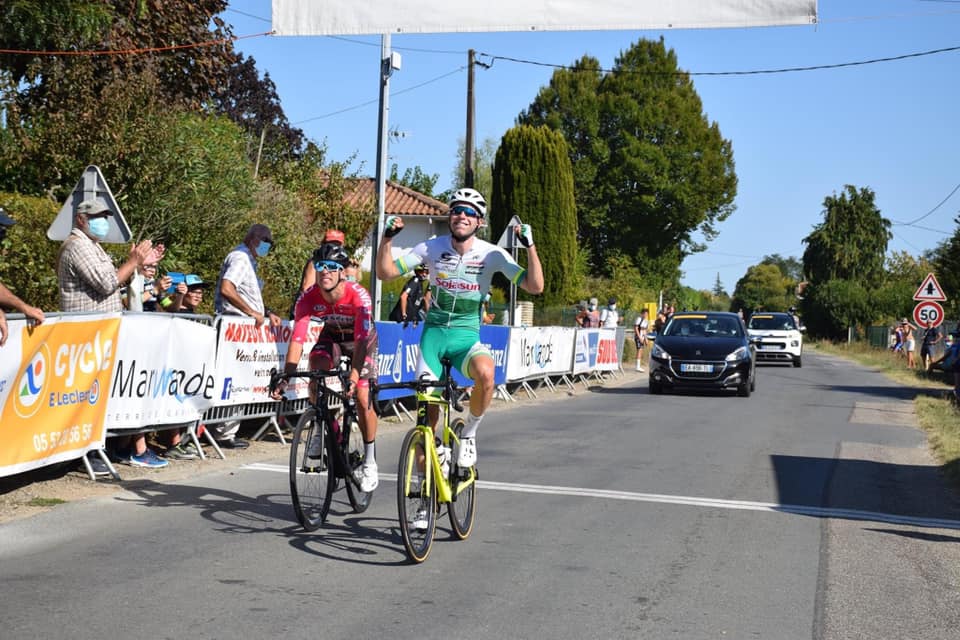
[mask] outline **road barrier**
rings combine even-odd
[[[84,454],[98,450],[116,477],[103,451],[107,437],[184,427],[200,450],[197,427],[235,420],[262,419],[254,440],[271,431],[284,443],[280,420],[303,412],[307,404],[307,383],[299,380],[287,387],[284,401],[274,402],[266,395],[271,369],[283,367],[292,323],[273,328],[244,317],[125,312],[109,314],[48,313],[43,324],[34,325],[19,315],[8,315],[9,337],[0,357],[0,477],[83,457],[89,474],[95,477]],[[535,396],[534,385],[553,387],[622,373],[624,329],[577,329],[561,327],[509,327],[483,324],[479,336],[494,358],[496,397],[510,402],[518,389]],[[422,328],[378,321],[378,380],[383,383],[414,380]],[[409,391],[384,392],[381,399],[399,418],[406,410],[396,401]],[[224,456],[208,428],[203,434],[219,456]],[[467,390],[473,382],[456,373],[457,382]],[[309,349],[305,349],[299,366],[308,367]],[[310,337],[315,340],[320,327],[312,327]]]

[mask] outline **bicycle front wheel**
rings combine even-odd
[[[452,501],[447,505],[450,523],[455,537],[461,540],[466,539],[470,534],[474,525],[477,500],[476,494],[477,472],[475,467],[464,469],[455,466],[450,478],[452,494]],[[451,426],[459,441],[464,425],[463,419],[457,418]]]
[[[364,462],[364,446],[362,434],[357,421],[351,421],[347,434],[345,457],[350,474],[354,474]],[[355,513],[362,513],[368,508],[372,498],[373,492],[363,492],[354,482],[352,478],[348,478],[345,482],[349,501]]]
[[[414,427],[404,438],[399,458],[397,488],[399,523],[404,545],[409,558],[416,563],[422,563],[429,555],[435,533],[437,509],[436,493],[424,430]]]
[[[308,531],[316,530],[324,521],[328,513],[336,480],[334,474],[331,452],[331,445],[323,423],[316,415],[314,410],[309,409],[300,418],[295,428],[291,444],[289,463],[289,475],[291,499],[298,522]]]

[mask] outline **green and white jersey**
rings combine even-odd
[[[526,271],[502,248],[475,237],[471,248],[462,256],[452,246],[451,236],[445,235],[420,243],[407,254],[397,259],[395,263],[402,274],[410,273],[418,264],[425,264],[429,267],[432,299],[425,322],[425,326],[435,326],[479,329],[482,300],[490,288],[493,275],[498,272],[516,284],[521,283]]]

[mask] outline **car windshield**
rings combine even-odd
[[[734,318],[699,315],[675,315],[664,330],[664,335],[671,336],[704,338],[719,337],[733,337],[742,336],[740,325]]]
[[[749,329],[762,330],[768,330],[787,331],[796,329],[793,319],[789,316],[783,315],[763,314],[765,315],[755,315],[751,317],[749,324]]]

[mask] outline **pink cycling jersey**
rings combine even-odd
[[[311,318],[315,318],[324,323],[319,337],[339,343],[356,342],[365,343],[372,332],[372,302],[369,294],[362,286],[355,282],[345,282],[343,297],[334,302],[329,302],[324,299],[320,287],[315,285],[306,291],[300,298],[295,308],[292,340],[302,344],[307,340]]]

